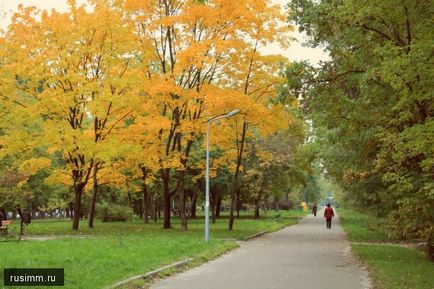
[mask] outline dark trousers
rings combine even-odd
[[[329,229],[331,229],[331,224],[332,218],[326,218],[326,227]]]

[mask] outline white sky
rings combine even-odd
[[[315,65],[321,60],[328,60],[329,58],[327,54],[321,49],[317,48],[314,49],[301,46],[305,36],[296,31],[292,33],[292,37],[296,38],[298,41],[292,43],[290,49],[283,50],[276,44],[272,44],[262,50],[267,54],[281,54],[292,60],[308,60]],[[5,29],[10,22],[10,18],[13,12],[16,11],[19,4],[23,4],[25,6],[35,6],[41,9],[51,10],[53,8],[59,11],[65,11],[67,6],[66,7],[67,0],[0,0],[0,29]],[[272,0],[273,3],[279,3],[284,7],[289,0]],[[76,0],[79,4],[85,2],[82,0]]]

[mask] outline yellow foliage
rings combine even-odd
[[[48,184],[61,184],[65,186],[66,187],[71,187],[73,183],[72,184],[72,180],[71,176],[67,170],[63,169],[54,169],[50,176],[45,179],[45,182]]]
[[[254,137],[254,133],[266,136],[288,127],[292,120],[286,108],[272,103],[283,80],[280,68],[289,61],[281,56],[260,54],[260,47],[276,41],[286,46],[285,37],[291,29],[277,7],[266,0],[240,1],[217,0],[200,3],[196,1],[167,1],[169,8],[154,0],[147,1],[131,0],[106,1],[92,0],[93,10],[89,11],[70,0],[70,10],[64,13],[52,11],[39,14],[35,9],[22,7],[14,17],[5,38],[1,38],[0,56],[5,77],[0,80],[0,90],[12,96],[8,103],[20,118],[41,122],[42,132],[31,138],[29,133],[10,128],[5,147],[8,153],[29,147],[45,146],[50,154],[61,152],[70,171],[55,171],[49,180],[67,184],[86,183],[95,163],[103,164],[100,174],[101,181],[123,186],[126,182],[120,171],[127,169],[139,175],[141,165],[150,170],[150,177],[161,168],[184,170],[190,156],[192,143],[203,137],[207,119],[239,108],[241,112],[235,117],[213,124],[211,149],[224,151],[222,157],[214,162],[214,169],[224,165],[234,170],[234,161],[239,154],[238,147],[243,129],[248,128],[247,137]],[[25,172],[34,171],[50,164],[40,159],[22,165]],[[12,139],[26,139],[12,148]],[[16,76],[23,80],[18,86]],[[80,178],[72,182],[68,177]]]
[[[29,176],[36,174],[39,171],[50,166],[51,164],[51,160],[47,158],[36,158],[24,161],[19,167],[19,171]]]

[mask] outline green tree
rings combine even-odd
[[[338,0],[322,1],[301,0],[290,2],[290,19],[298,24],[301,30],[308,34],[311,46],[323,46],[332,59],[316,68],[300,63],[288,69],[288,84],[292,92],[303,98],[304,109],[312,119],[316,140],[320,146],[320,156],[328,174],[336,178],[361,206],[375,208],[378,214],[387,216],[392,229],[403,237],[423,239],[427,242],[427,258],[434,262],[434,192],[433,174],[434,170],[434,130],[433,121],[434,107],[433,96],[432,41],[434,32],[431,28],[431,1],[374,1],[370,0],[354,1],[342,1]]]

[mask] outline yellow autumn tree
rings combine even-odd
[[[231,167],[234,173],[231,194],[231,201],[229,222],[228,226],[229,230],[233,230],[234,210],[239,199],[238,179],[242,166],[243,154],[246,149],[246,139],[250,133],[248,129],[254,127],[257,135],[266,136],[279,130],[286,129],[293,118],[288,111],[273,101],[277,96],[280,88],[284,81],[282,68],[288,61],[280,55],[264,55],[261,51],[262,47],[273,42],[278,42],[282,47],[287,47],[289,38],[286,33],[292,29],[284,24],[285,20],[280,12],[279,7],[267,5],[260,1],[256,1],[250,6],[261,11],[256,18],[251,19],[251,30],[244,35],[249,40],[245,46],[241,47],[237,54],[225,68],[225,77],[219,81],[221,86],[230,88],[236,92],[237,98],[225,102],[241,109],[243,113],[236,119],[235,126],[231,126],[229,131],[235,131],[236,138],[235,149],[225,148],[222,158],[231,163],[222,163]],[[229,138],[224,133],[223,139]]]
[[[144,223],[149,223],[149,215],[151,211],[151,196],[148,189],[149,185],[153,183],[159,172],[159,166],[158,143],[154,138],[163,125],[165,119],[161,119],[160,122],[156,122],[153,118],[148,115],[141,114],[137,112],[134,117],[134,121],[123,133],[121,137],[123,143],[130,143],[129,150],[122,154],[121,169],[128,175],[130,180],[140,180],[141,186],[139,187],[130,181],[130,187],[135,191],[140,191],[141,206]],[[152,211],[155,215],[155,205]],[[143,112],[148,109],[143,108]]]
[[[185,209],[185,195],[184,191],[185,173],[193,143],[201,138],[205,120],[215,114],[219,114],[234,109],[230,105],[239,102],[252,102],[248,97],[239,98],[240,94],[249,95],[238,88],[241,83],[246,82],[251,91],[258,88],[251,88],[252,66],[250,54],[256,54],[258,46],[275,41],[277,36],[282,36],[284,19],[280,16],[278,7],[265,0],[251,1],[179,1],[175,0],[147,1],[127,0],[123,7],[136,27],[141,43],[147,50],[152,47],[152,57],[143,63],[150,89],[145,94],[148,107],[157,108],[158,114],[150,113],[157,121],[162,117],[166,119],[154,137],[158,142],[160,174],[163,183],[164,217],[164,228],[170,228],[170,201],[173,194],[178,193],[181,227],[186,230],[187,224]],[[274,85],[269,83],[256,91],[256,97],[269,94],[268,88]],[[231,74],[238,76],[237,87],[232,84]],[[173,189],[169,187],[171,177],[176,177],[176,184]],[[264,61],[264,76],[268,69]],[[247,104],[240,107],[251,107]],[[249,114],[257,114],[252,110]],[[262,81],[267,82],[267,77]]]
[[[61,152],[66,164],[65,168],[56,174],[61,179],[68,177],[75,195],[73,229],[78,230],[82,194],[92,175],[96,181],[97,171],[118,152],[121,145],[113,133],[125,126],[124,121],[134,112],[130,105],[135,103],[137,79],[144,79],[139,70],[132,72],[135,60],[132,55],[134,40],[133,29],[122,21],[122,12],[111,7],[104,1],[89,1],[93,6],[92,12],[87,12],[83,6],[77,6],[74,1],[69,1],[69,11],[64,13],[41,11],[31,8],[20,7],[19,12],[14,15],[11,25],[6,33],[5,44],[9,52],[4,70],[12,71],[15,79],[10,79],[5,85],[10,88],[7,96],[12,103],[20,103],[19,108],[27,114],[28,121],[43,120],[43,128],[39,135],[33,135],[30,145],[46,147],[50,153]],[[14,150],[12,135],[5,144],[10,150]],[[29,135],[19,138],[25,141],[29,140]]]

